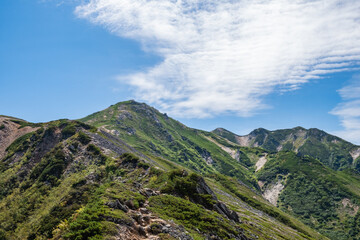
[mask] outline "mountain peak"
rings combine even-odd
[[[232,132],[224,128],[223,128],[220,127],[215,129],[211,132],[216,132],[214,133],[219,132],[227,132],[231,133]]]
[[[248,136],[252,138],[254,138],[260,136],[265,139],[266,137],[270,132],[270,131],[264,128],[258,128],[254,130],[247,135]]]
[[[141,105],[145,104],[146,105],[145,103],[138,102],[133,99],[125,101],[122,101],[117,103],[116,105],[129,104],[137,105]]]
[[[254,130],[249,134],[251,135],[268,133],[270,131],[264,128],[258,128]]]
[[[294,127],[293,130],[298,130],[296,131],[303,130],[307,130],[307,129],[300,126],[296,126],[298,127]]]

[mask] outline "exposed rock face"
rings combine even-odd
[[[12,120],[16,120],[14,119],[6,117],[0,117],[0,159],[4,158],[6,148],[10,146],[12,142],[16,140],[18,138],[26,134],[37,130],[39,128],[34,128],[29,126],[21,127],[21,125],[12,121]]]
[[[205,138],[214,143],[218,146],[223,150],[228,153],[231,157],[238,161],[242,160],[240,159],[240,155],[241,155],[239,150],[235,150],[231,148],[225,146],[219,143],[210,137],[206,136],[204,136]]]
[[[241,161],[241,154],[239,150],[236,150],[235,154],[233,154],[233,158],[239,162]]]
[[[145,188],[141,190],[138,192],[146,197],[156,196],[160,194],[160,192],[159,191],[155,191],[151,189],[147,188]]]
[[[106,203],[106,205],[110,207],[111,208],[115,209],[119,209],[125,212],[126,214],[129,210],[129,207],[128,209],[127,205],[122,204],[117,198],[115,201]]]
[[[214,207],[217,212],[225,216],[229,219],[239,223],[240,221],[238,214],[235,211],[229,210],[225,204],[221,202],[217,202]]]
[[[258,185],[260,188],[261,189],[264,187],[265,183],[266,182],[260,181],[258,181]]]
[[[236,212],[228,209],[226,205],[218,200],[215,194],[209,186],[208,186],[203,178],[199,178],[198,181],[198,183],[196,187],[196,192],[199,194],[207,194],[212,196],[213,200],[217,201],[216,202],[214,206],[213,206],[216,211],[224,216],[228,217],[227,218],[236,222],[240,222],[239,216],[238,216]]]
[[[350,153],[354,161],[359,157],[360,157],[360,146],[359,148],[352,150]]]
[[[116,239],[131,240],[142,240],[149,239],[158,240],[163,239],[159,234],[166,235],[176,239],[185,240],[191,240],[193,239],[186,231],[183,226],[175,224],[172,220],[168,221],[161,219],[156,216],[148,209],[149,205],[148,201],[143,202],[140,208],[135,207],[128,201],[121,202],[119,199],[114,200],[104,204],[113,209],[119,209],[126,213],[130,218],[126,219],[122,219],[114,218],[107,216],[102,216],[104,220],[112,222],[116,224],[119,230]],[[138,191],[147,198],[153,196],[161,194],[148,188],[145,188]]]
[[[256,162],[255,167],[256,165],[256,170],[254,171],[258,171],[266,164],[267,160],[266,155],[261,157],[260,157],[258,161]]]
[[[14,131],[19,133],[18,130],[25,129],[26,133],[16,138],[16,135],[12,135],[15,139],[7,138],[7,141],[12,140],[9,145],[21,137],[28,133],[30,134],[27,139],[22,145],[23,147],[19,149],[12,155],[7,155],[8,153],[5,148],[5,153],[2,157],[4,163],[8,166],[12,166],[20,162],[26,152],[30,149],[32,149],[31,155],[28,156],[25,164],[21,165],[17,172],[18,180],[21,181],[29,174],[34,166],[40,162],[43,157],[51,151],[58,143],[62,141],[63,137],[60,129],[56,128],[48,128],[44,130],[41,128],[36,127],[34,128],[30,126],[24,127],[19,126],[19,129],[14,129]],[[66,155],[64,160],[68,162],[70,160],[68,154],[64,154]]]
[[[272,204],[275,206],[277,205],[277,201],[279,196],[281,192],[284,188],[284,185],[280,182],[282,181],[278,181],[276,184],[268,186],[268,187],[265,191],[263,195],[265,199],[266,199]]]
[[[133,119],[133,118],[130,112],[126,110],[118,109],[120,113],[119,112],[118,118],[119,120],[130,119],[130,120]]]
[[[92,133],[88,133],[92,138],[94,143],[98,146],[100,146],[105,152],[110,151],[111,151],[120,155],[126,152],[126,148],[129,147],[123,142],[117,138],[116,138],[104,131],[102,131],[102,134],[106,136],[108,139],[103,138],[101,135]],[[107,140],[110,139],[111,141]]]
[[[351,200],[347,198],[345,198],[341,200],[342,205],[343,207],[342,211],[344,211],[348,213],[349,215],[354,216],[359,212],[359,206],[355,204],[353,204]]]
[[[186,230],[182,227],[170,221],[165,221],[156,217],[152,213],[148,212],[144,214],[139,211],[132,211],[131,214],[133,216],[132,219],[125,221],[121,219],[110,219],[109,217],[105,217],[105,220],[116,223],[119,230],[116,239],[129,240],[143,240],[147,239],[158,240],[162,239],[158,234],[166,234],[176,239],[185,240],[192,240],[193,238],[187,234]]]
[[[212,158],[210,153],[205,149],[199,148],[201,147],[197,147],[195,148],[201,156],[206,162],[206,163],[210,165],[214,163],[214,160]]]
[[[205,180],[201,177],[200,177],[197,182],[196,191],[196,193],[201,194],[206,194],[211,195],[214,200],[217,200],[217,198],[215,194],[210,187],[206,184]]]

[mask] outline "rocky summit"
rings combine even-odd
[[[132,239],[179,239],[183,240],[212,239],[360,239],[360,147],[317,129],[298,128],[273,131],[258,129],[245,136],[239,136],[222,128],[209,132],[190,128],[145,104],[132,101],[121,102],[78,120],[63,119],[45,123],[32,123],[14,117],[0,116],[0,240],[9,239]]]

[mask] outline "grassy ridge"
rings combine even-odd
[[[104,127],[111,131],[119,137],[141,151],[157,155],[170,160],[192,170],[205,174],[213,173],[217,171],[224,174],[238,178],[256,188],[256,183],[242,163],[235,160],[218,146],[204,137],[201,131],[189,128],[152,108],[144,104],[129,101],[114,105],[100,112],[91,115],[80,120],[97,127]],[[206,159],[211,162],[207,164]]]

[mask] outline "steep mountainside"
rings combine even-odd
[[[189,128],[146,104],[133,101],[129,101],[116,104],[100,112],[95,113],[80,120],[88,124],[99,128],[125,141],[140,151],[149,155],[163,159],[168,159],[184,167],[206,174],[217,172],[230,176],[235,177],[246,183],[255,187],[257,184],[241,162],[237,161],[213,142],[208,140],[209,133],[195,129]]]
[[[351,173],[335,172],[321,164],[316,158],[328,165],[336,166],[333,160],[325,157],[329,155],[334,156],[339,160],[341,155],[344,151],[351,151],[357,147],[338,138],[317,130],[306,130],[302,128],[295,129],[296,134],[291,134],[291,130],[282,130],[277,134],[272,134],[268,131],[263,129],[255,130],[252,134],[253,138],[247,138],[248,142],[252,142],[249,148],[228,141],[236,139],[236,135],[226,131],[228,140],[220,137],[216,134],[189,128],[146,105],[132,101],[115,104],[103,111],[91,115],[81,120],[89,124],[93,125],[124,139],[135,148],[159,159],[167,159],[207,176],[218,172],[237,179],[260,194],[272,204],[295,216],[333,239],[348,239],[352,237],[359,237],[359,231],[351,232],[351,224],[356,223],[359,203],[359,192],[357,186],[358,181],[357,176]],[[267,149],[259,148],[267,145],[259,144],[256,139],[259,133],[261,137],[257,138],[269,145],[268,139],[274,139],[279,135],[288,140],[295,139],[293,145],[297,144],[301,147]],[[246,195],[240,192],[239,197],[252,206],[257,206]],[[285,149],[294,153],[284,160],[282,153]],[[326,199],[327,205],[318,206],[320,199]],[[306,199],[309,194],[308,204],[301,203]],[[319,182],[319,176],[328,180]],[[314,169],[309,169],[307,164],[311,164]],[[343,202],[350,202],[345,208]],[[348,210],[349,206],[353,206],[353,211]],[[319,159],[322,153],[328,154]],[[302,182],[295,186],[293,182]],[[301,177],[308,181],[303,182]],[[305,196],[296,194],[300,192]],[[347,168],[344,164],[341,168]],[[317,140],[318,145],[314,145]],[[291,181],[292,177],[296,180]],[[320,143],[323,148],[319,147]]]
[[[319,161],[308,156],[299,156],[292,152],[279,151],[280,153],[268,155],[268,162],[256,174],[260,185],[261,183],[264,195],[271,194],[277,191],[278,196],[275,202],[280,209],[297,217],[310,226],[318,230],[325,235],[333,239],[358,239],[360,222],[358,222],[360,201],[360,176],[350,171],[342,172],[337,172],[323,165]]]
[[[18,119],[4,116],[0,116],[0,137],[1,141],[0,148],[0,159],[4,157],[5,151],[8,146],[15,140],[20,137],[30,132],[36,131],[38,129],[37,128],[36,124],[26,124],[26,126],[22,126],[20,129],[21,123],[25,122],[25,121]]]
[[[359,228],[360,224],[359,220],[360,214],[359,210],[360,202],[360,176],[356,169],[350,168],[346,168],[342,171],[336,171],[326,166],[328,162],[326,158],[321,162],[313,157],[319,154],[318,150],[315,145],[310,154],[300,153],[301,147],[299,151],[283,150],[278,149],[278,151],[268,150],[257,147],[242,147],[245,145],[254,145],[259,146],[259,142],[263,144],[265,141],[255,140],[256,134],[267,134],[270,132],[263,129],[253,131],[249,136],[241,137],[223,129],[218,129],[212,132],[219,134],[225,138],[218,137],[216,141],[229,151],[237,152],[240,161],[247,163],[249,170],[253,172],[257,178],[258,184],[264,197],[270,202],[277,206],[284,211],[289,213],[297,217],[310,226],[311,226],[332,239],[358,239],[360,236]],[[356,149],[357,147],[340,139],[322,132],[324,139],[328,136],[328,140],[333,137],[339,141],[340,145],[331,149],[338,152],[330,154],[339,154],[339,150],[347,151],[340,148],[341,144],[350,149]],[[308,137],[304,133],[302,139],[297,139],[303,142],[308,140],[314,142],[312,134],[320,130],[309,130]],[[292,130],[279,130],[280,133],[299,131],[306,132],[306,130],[301,128],[297,128]],[[327,140],[322,140],[322,144],[326,147]],[[239,142],[241,146],[232,142]],[[250,141],[245,143],[244,139]]]
[[[61,120],[40,124],[34,124],[13,118],[3,117],[0,129],[0,142],[3,147],[0,163],[0,239],[255,239],[327,239],[315,231],[270,204],[255,189],[256,179],[243,163],[233,158],[213,139],[214,135],[188,128],[175,121],[144,105],[132,102],[114,105],[118,108],[127,108],[135,104],[137,112],[122,111],[128,118],[130,112],[132,119],[125,121],[119,120],[120,125],[104,124],[96,124],[99,128],[77,121]],[[114,113],[114,117],[119,118],[119,113]],[[101,112],[93,116],[102,117]],[[146,110],[154,111],[154,116]],[[234,168],[225,168],[234,164]],[[168,147],[173,144],[178,148]]]
[[[232,142],[242,146],[255,147],[260,147],[272,152],[287,150],[296,152],[303,156],[308,155],[321,161],[321,162],[335,170],[340,170],[350,168],[360,171],[360,147],[347,142],[342,139],[315,128],[310,129],[306,129],[299,127],[295,127],[297,128],[272,131],[260,128],[253,131],[249,134],[245,136],[239,136],[220,127],[212,132],[227,139]]]
[[[11,117],[0,117],[0,239],[222,239],[360,239],[360,178],[357,171],[358,147],[318,130],[298,128],[271,132],[263,129],[256,130],[247,136],[241,137],[223,129],[208,132],[189,128],[146,104],[129,101],[113,105],[78,121],[62,120],[39,124],[35,124]],[[351,155],[352,161],[347,161],[347,154]]]

